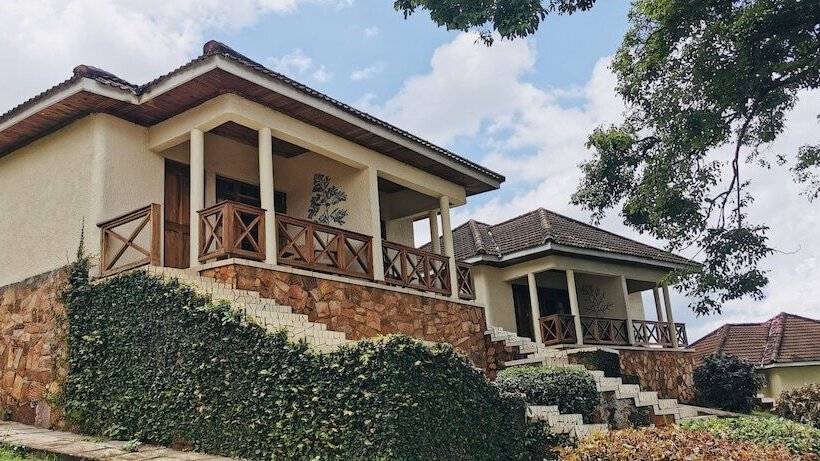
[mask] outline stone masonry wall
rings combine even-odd
[[[324,323],[330,330],[345,332],[348,338],[354,340],[390,334],[403,334],[424,340],[449,343],[469,357],[476,366],[489,370],[489,361],[495,369],[495,353],[488,362],[488,342],[485,338],[486,323],[483,308],[429,297],[403,293],[391,290],[242,265],[229,265],[203,271],[201,275],[215,278],[220,281],[234,284],[235,288],[260,291],[261,296],[275,299],[280,304],[292,307],[294,312],[308,315],[310,321]]]
[[[60,426],[61,411],[49,402],[49,398],[59,391],[59,382],[66,374],[65,362],[66,342],[58,319],[64,315],[64,309],[57,299],[59,290],[65,280],[63,270],[57,270],[30,278],[14,284],[0,287],[0,410],[1,416],[10,417],[14,420],[43,427]]]
[[[696,397],[693,379],[694,361],[694,354],[689,352],[670,350],[619,350],[621,370],[624,375],[633,375],[639,378],[641,387],[644,389],[657,391],[662,398],[674,398],[684,403],[693,403]]]

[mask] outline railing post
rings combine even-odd
[[[662,287],[667,320],[669,326],[670,334],[670,338],[673,350],[679,348],[677,337],[677,332],[672,313],[671,301],[668,286],[665,282]]]
[[[576,336],[576,345],[583,345],[583,335],[578,304],[574,271],[570,270],[566,270],[566,277],[569,297],[571,314],[572,313]]]
[[[631,312],[629,308],[629,297],[627,284],[625,276],[621,275],[620,277],[620,283],[623,294],[624,305],[626,317],[626,325],[628,341],[630,345],[635,345],[635,340],[634,329],[632,321],[632,316]]]

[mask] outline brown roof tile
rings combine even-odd
[[[695,350],[697,361],[708,355],[719,353],[736,356],[760,366],[785,363],[820,361],[820,321],[788,313],[781,313],[765,322],[742,324],[727,324],[717,329],[695,342],[690,347]]]

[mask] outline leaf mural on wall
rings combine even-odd
[[[340,226],[344,225],[348,214],[348,210],[336,206],[347,201],[347,194],[337,186],[331,183],[330,178],[326,175],[316,173],[313,178],[312,194],[308,210],[308,219],[313,220],[322,224],[335,224]]]
[[[579,297],[582,305],[586,307],[586,310],[592,313],[601,314],[605,313],[611,310],[614,304],[607,300],[606,292],[600,288],[596,286],[584,284],[580,286]]]

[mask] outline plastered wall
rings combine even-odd
[[[811,365],[807,366],[778,367],[762,370],[761,372],[766,378],[767,383],[762,392],[768,397],[776,398],[784,391],[789,390],[812,383],[820,383],[820,365]]]

